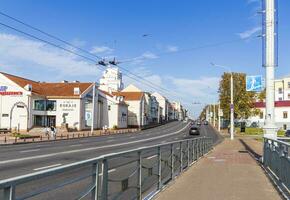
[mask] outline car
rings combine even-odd
[[[285,133],[285,137],[290,137],[290,130],[287,130]]]
[[[203,125],[204,123],[204,125],[208,125],[208,121],[204,121]]]
[[[197,121],[196,125],[197,123],[197,126],[201,126],[201,121]]]
[[[191,128],[189,130],[189,135],[200,135],[199,127],[197,126],[191,126]]]

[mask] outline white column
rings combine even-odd
[[[274,107],[275,105],[274,89],[275,65],[275,27],[276,23],[275,18],[275,0],[265,0],[265,22],[264,26],[265,34],[264,38],[265,46],[265,57],[266,79],[266,117],[264,129],[264,136],[269,137],[276,138],[277,136],[277,129],[275,125]]]
[[[96,96],[96,85],[94,82],[93,87],[93,94],[92,105],[93,103],[92,108],[92,113],[91,128],[91,133],[93,133],[94,129],[95,114],[95,104],[96,100],[95,102]]]

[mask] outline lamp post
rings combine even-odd
[[[216,65],[213,63],[210,64],[215,67],[219,67],[224,69],[230,73],[230,94],[231,92],[230,97],[231,95],[230,100],[230,132],[231,140],[235,139],[234,138],[234,110],[233,93],[233,75],[232,70],[228,67],[217,65]]]

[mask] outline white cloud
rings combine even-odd
[[[252,37],[253,35],[261,31],[263,29],[259,26],[255,27],[254,27],[241,33],[239,33],[237,34],[241,37],[239,38],[246,39]]]
[[[157,87],[159,89],[158,93],[159,92],[168,98],[173,101],[179,101],[196,116],[198,115],[205,103],[213,103],[213,101],[217,99],[217,93],[220,77],[203,77],[195,79],[182,78],[178,77],[162,75],[162,76],[153,73],[145,67],[141,67],[137,68],[134,68],[133,73],[138,75],[150,82],[145,84],[140,80],[133,80],[127,77],[124,77],[124,81],[125,85],[129,85],[131,83],[144,90],[150,92],[154,92],[157,90],[147,85],[151,83],[154,84],[153,87]],[[197,105],[193,105],[193,102],[199,102],[203,104]],[[169,91],[166,92],[160,89],[161,87]]]
[[[173,46],[169,45],[168,47],[167,45],[167,51],[170,52],[177,52],[178,51],[178,47],[177,46]]]
[[[0,63],[10,67],[7,72],[12,73],[16,73],[18,68],[20,72],[39,74],[39,78],[43,78],[47,81],[55,81],[56,78],[63,79],[75,78],[79,79],[80,76],[89,76],[91,77],[95,75],[97,76],[97,72],[96,68],[94,64],[81,59],[75,55],[53,47],[51,47],[43,43],[32,40],[27,39],[19,36],[10,34],[0,33]],[[7,68],[0,67],[6,71]]]
[[[113,52],[115,50],[111,48],[106,46],[94,46],[90,52],[94,54],[109,54]]]
[[[142,59],[155,59],[159,57],[153,53],[148,51],[148,52],[143,53],[139,58]]]

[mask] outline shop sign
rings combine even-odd
[[[8,91],[7,92],[8,88],[7,86],[0,86],[0,95],[5,96],[18,96],[24,94],[20,91]]]
[[[61,103],[60,102],[59,107],[64,111],[74,111],[75,110],[77,106],[76,103],[75,103],[72,101],[65,101]]]

